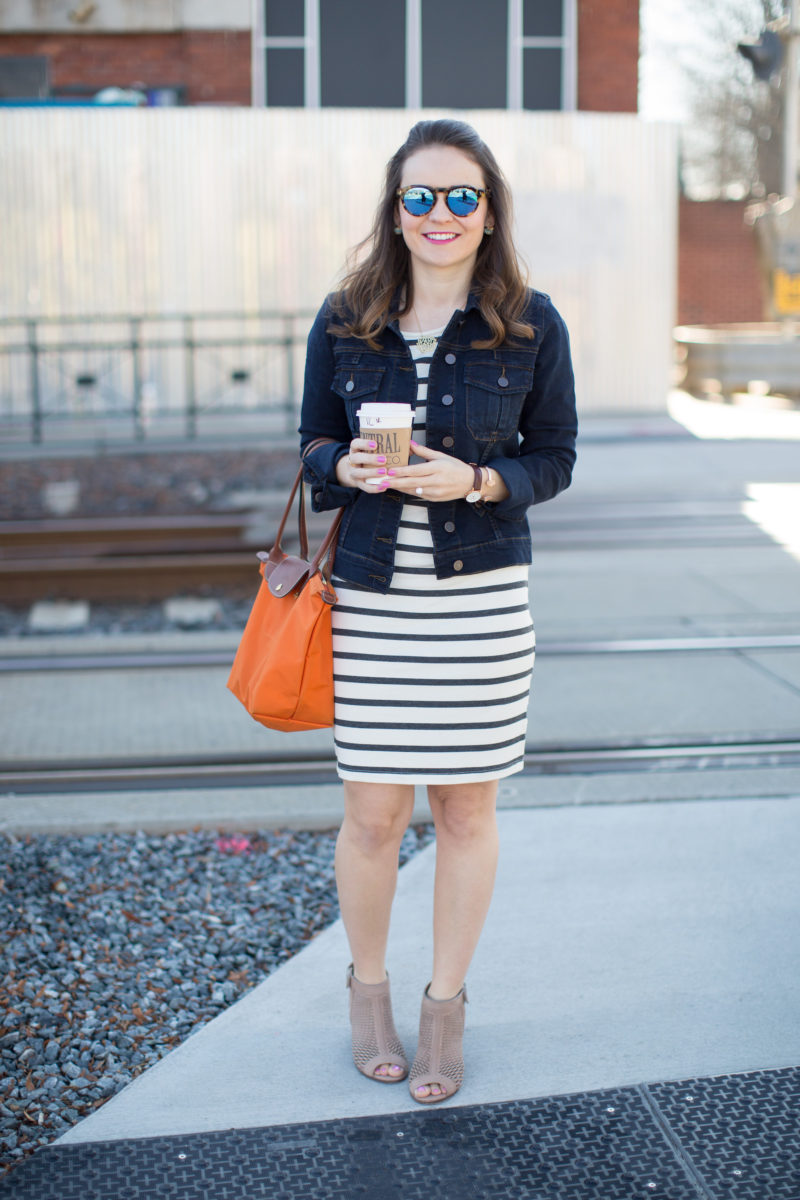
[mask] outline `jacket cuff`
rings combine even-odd
[[[528,509],[534,502],[534,490],[529,474],[518,459],[499,457],[484,465],[488,466],[500,476],[508,489],[509,495],[501,501],[491,502],[491,510],[496,516],[511,520],[517,520],[526,515]]]
[[[304,478],[310,484],[312,512],[321,512],[343,507],[352,504],[358,489],[341,486],[336,477],[336,466],[339,460],[349,452],[349,445],[340,443],[331,443],[321,447],[304,460]]]

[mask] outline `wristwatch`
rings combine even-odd
[[[473,488],[467,494],[465,498],[468,503],[475,503],[482,499],[482,491],[484,484],[482,469],[473,463],[470,463],[474,473]]]

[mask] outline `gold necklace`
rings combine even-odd
[[[438,344],[438,337],[428,334],[423,334],[420,328],[417,337],[416,346],[424,354],[435,351]],[[414,305],[412,303],[412,314],[419,327],[421,323]]]

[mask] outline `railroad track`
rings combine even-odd
[[[47,765],[20,762],[0,772],[0,791],[16,795],[35,794],[264,787],[283,785],[338,783],[333,749],[328,757],[315,754],[267,757],[257,754],[197,755],[161,760],[158,764],[135,758],[106,758],[80,764],[53,761]],[[524,775],[595,775],[612,773],[759,769],[800,766],[800,739],[720,739],[710,742],[660,743],[654,740],[631,744],[577,745],[526,751]]]
[[[0,640],[0,673],[14,672],[96,671],[134,669],[228,666],[232,660],[238,632],[231,632],[231,645],[200,650],[194,647],[144,650],[138,649],[109,651],[93,649],[81,652],[78,642],[75,652],[39,654],[26,651],[3,654]],[[706,652],[737,652],[800,649],[800,633],[776,633],[772,634],[706,635],[628,639],[583,639],[575,640],[539,639],[536,649],[537,656],[560,656],[666,654]]]
[[[163,599],[187,588],[253,586],[257,570],[255,554],[264,541],[254,541],[263,522],[251,513],[230,515],[73,519],[4,523],[0,528],[0,592],[8,603],[23,604],[42,598],[58,598],[118,601]]]
[[[0,593],[7,604],[22,605],[42,598],[117,601],[157,600],[197,588],[252,589],[257,569],[255,550],[263,549],[281,508],[279,496],[264,511],[221,515],[76,519],[72,518],[0,523]],[[737,500],[631,502],[623,500],[598,504],[582,501],[553,506],[553,510],[533,513],[534,544],[537,550],[751,546],[765,543],[765,534],[743,515]],[[329,517],[324,514],[309,517],[311,541],[328,527]],[[292,531],[284,538],[287,550],[293,550]]]

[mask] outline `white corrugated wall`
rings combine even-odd
[[[419,114],[404,110],[268,110],[192,108],[180,110],[6,110],[0,113],[0,316],[225,311],[316,308],[338,276],[345,254],[369,229],[385,162]],[[676,291],[677,199],[676,140],[674,127],[643,122],[633,115],[475,111],[455,114],[473,123],[495,152],[514,189],[519,244],[534,285],[550,292],[571,328],[581,407],[585,410],[663,409],[668,386]]]

